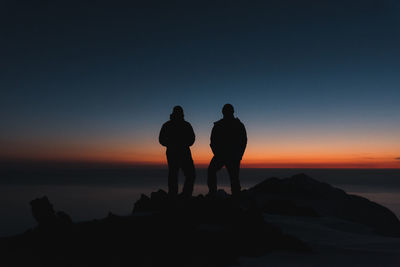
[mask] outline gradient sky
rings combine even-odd
[[[210,159],[209,136],[214,121],[220,119],[222,106],[229,102],[235,106],[236,114],[246,126],[249,140],[243,163],[247,166],[282,167],[400,167],[400,4],[396,0],[330,1],[198,1],[144,1],[140,4],[99,1],[10,1],[0,2],[0,158],[5,159],[126,162],[135,163],[161,163],[165,161],[165,149],[158,144],[158,134],[161,126],[169,117],[172,107],[179,104],[184,108],[186,119],[193,125],[197,139],[192,151],[196,164],[206,164]]]

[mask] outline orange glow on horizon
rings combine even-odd
[[[292,156],[272,154],[268,155],[263,155],[246,153],[242,161],[242,168],[392,168],[396,169],[400,168],[400,161],[390,157],[370,158],[357,157],[355,156],[351,157],[344,155],[331,155],[327,154],[323,155],[300,155]],[[89,162],[109,164],[118,164],[148,166],[158,166],[162,165],[166,166],[166,161],[165,152],[161,149],[154,153],[120,153],[116,152],[102,153],[95,153],[91,152],[83,153],[63,153],[51,154],[45,153],[25,154],[26,156],[9,155],[8,157],[1,157],[4,159],[14,159],[24,161],[38,161],[73,162]],[[213,156],[211,152],[206,155],[197,154],[196,156],[193,152],[193,158],[196,166],[201,167],[206,167]]]
[[[348,141],[323,142],[318,140],[295,140],[290,143],[284,140],[279,142],[263,142],[257,139],[248,144],[242,163],[242,168],[387,168],[400,169],[399,153],[400,147],[393,140],[383,141],[379,143],[363,142],[358,139],[352,142]],[[112,138],[110,142],[98,141],[76,143],[70,142],[57,143],[45,142],[35,142],[16,144],[9,143],[2,145],[4,149],[0,153],[0,159],[8,160],[33,161],[78,162],[93,162],[109,164],[116,164],[166,166],[165,147],[160,146],[152,137],[145,139],[141,142],[130,143],[129,139]],[[201,167],[206,167],[213,156],[208,144],[208,138],[199,138],[191,149],[193,158],[196,166]]]

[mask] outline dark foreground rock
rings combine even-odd
[[[56,228],[63,228],[72,225],[72,220],[69,215],[62,211],[55,212],[52,205],[46,196],[35,199],[30,202],[33,217],[34,217],[38,224],[37,229],[45,228],[43,229]]]
[[[165,192],[160,191],[152,194],[151,198],[144,196],[137,202],[132,216],[117,216],[111,214],[105,219],[73,224],[64,222],[65,216],[57,217],[50,203],[44,199],[34,200],[33,212],[39,223],[38,227],[21,235],[0,240],[0,250],[3,256],[1,266],[224,266],[235,263],[239,256],[260,256],[272,250],[291,250],[305,252],[309,251],[309,246],[294,237],[285,234],[277,227],[264,222],[262,210],[243,208],[239,201],[233,200],[228,196],[213,198],[198,197],[187,199],[170,200]]]
[[[330,216],[367,226],[377,233],[390,236],[400,236],[400,223],[396,216],[388,209],[364,198],[347,194],[341,190],[301,174],[285,179],[271,178],[243,192],[240,199],[233,199],[221,189],[215,197],[199,196],[187,199],[180,198],[172,199],[162,190],[152,193],[150,197],[143,195],[135,204],[132,216],[118,216],[111,214],[104,219],[78,223],[73,223],[69,216],[62,212],[55,212],[52,205],[46,197],[31,201],[33,215],[39,226],[19,236],[0,238],[0,266],[162,266],[225,266],[236,263],[238,258],[244,256],[260,256],[274,250],[309,252],[311,247],[295,237],[284,233],[277,226],[264,221],[265,213],[295,216],[308,216],[307,222],[316,217]],[[327,240],[329,244],[333,241]]]
[[[349,194],[342,190],[325,183],[320,182],[304,174],[299,174],[285,179],[271,178],[264,181],[251,188],[245,192],[246,197],[252,201],[257,206],[266,212],[285,215],[318,216],[330,216],[335,217],[369,226],[375,233],[387,236],[400,237],[400,222],[394,213],[385,207],[362,197]]]

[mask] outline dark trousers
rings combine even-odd
[[[215,194],[217,190],[217,178],[216,174],[224,165],[228,172],[230,178],[232,195],[237,195],[240,193],[241,189],[239,178],[240,160],[232,160],[222,161],[214,157],[213,157],[209,165],[208,170],[208,179],[207,181],[210,194]]]
[[[168,194],[171,196],[176,196],[178,193],[178,177],[179,169],[182,169],[183,173],[185,177],[185,180],[183,188],[183,196],[191,196],[193,192],[194,183],[195,179],[195,169],[191,153],[189,148],[188,150],[176,152],[167,151],[167,158],[169,171],[168,176]]]

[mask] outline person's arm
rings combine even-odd
[[[241,157],[242,157],[246,148],[247,144],[247,133],[245,127],[243,123],[241,123],[241,130],[240,128],[241,136]]]
[[[188,123],[188,146],[192,146],[194,144],[195,140],[195,134],[193,129],[190,123]]]
[[[212,150],[214,155],[218,154],[217,153],[217,132],[215,124],[214,127],[212,129],[210,139],[210,146]]]
[[[166,125],[164,124],[161,129],[159,135],[159,143],[163,146],[168,146],[168,141]]]

